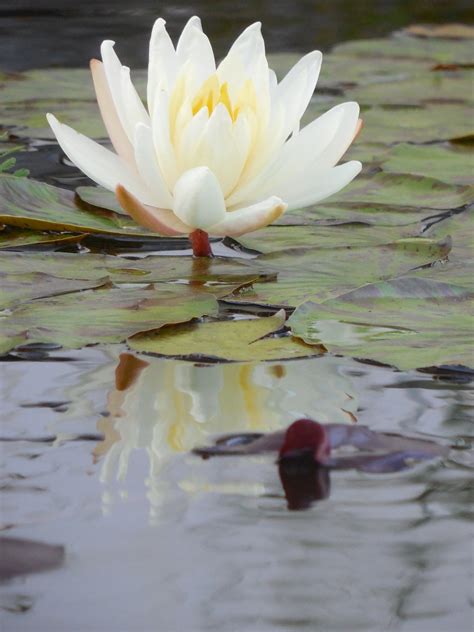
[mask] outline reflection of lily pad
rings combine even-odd
[[[474,152],[470,149],[457,149],[452,147],[429,145],[400,144],[394,147],[387,153],[382,165],[384,171],[390,173],[407,173],[420,176],[435,178],[444,182],[456,184],[472,184],[474,180]]]
[[[77,348],[87,345],[101,343],[117,343],[138,332],[157,329],[167,324],[182,322],[204,315],[215,315],[217,311],[217,301],[212,295],[198,294],[186,285],[170,285],[160,284],[153,288],[137,289],[109,289],[89,290],[76,294],[66,294],[61,296],[33,301],[14,310],[11,315],[2,319],[2,331],[12,336],[12,349],[15,345],[15,336],[27,331],[28,342],[56,343],[68,348]]]
[[[323,344],[329,351],[377,361],[394,365],[401,369],[409,369],[449,363],[471,365],[474,361],[471,345],[472,333],[472,295],[465,288],[440,282],[416,278],[406,278],[366,286],[333,300],[322,303],[309,302],[300,306],[288,321],[294,334],[309,343]]]
[[[319,355],[320,351],[305,344],[301,344],[288,336],[266,337],[278,330],[284,325],[285,319],[284,311],[273,316],[248,320],[239,320],[201,323],[167,327],[158,332],[136,335],[128,341],[129,346],[137,351],[175,357],[208,358],[232,361],[246,361],[284,359],[303,357],[313,355]]]

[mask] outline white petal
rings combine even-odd
[[[144,105],[134,87],[130,75],[130,68],[123,66],[121,69],[121,84],[125,115],[130,125],[136,126],[138,123],[150,126],[150,117]]]
[[[134,131],[136,123],[140,122],[140,118],[135,118],[134,112],[137,112],[139,98],[132,84],[127,82],[127,78],[123,79],[122,66],[113,48],[114,42],[110,40],[105,40],[101,46],[101,51],[105,73],[110,91],[120,120],[125,132],[131,143],[133,143]],[[133,98],[130,96],[134,93]]]
[[[197,89],[211,74],[215,73],[216,68],[213,50],[208,37],[203,33],[200,19],[196,17],[192,17],[188,22],[183,30],[177,46],[176,52],[179,64],[182,68],[186,63],[191,62],[193,66],[193,88]]]
[[[156,199],[141,180],[135,176],[121,158],[112,152],[66,125],[62,124],[51,114],[47,114],[47,119],[63,151],[68,157],[83,173],[102,186],[114,192],[117,184],[122,184],[136,197],[143,203],[147,204],[156,205]]]
[[[172,211],[149,206],[143,204],[124,187],[119,184],[116,188],[115,192],[118,200],[123,209],[139,224],[153,231],[164,235],[173,236],[191,233],[191,228],[186,225],[177,218]]]
[[[159,17],[154,24],[150,41],[149,50],[148,78],[147,89],[147,100],[149,113],[153,112],[155,96],[159,90],[164,90],[170,92],[177,76],[178,68],[178,62],[175,50],[170,37],[165,27],[166,21]]]
[[[286,111],[286,117],[285,126],[283,132],[283,142],[299,122],[306,109],[313,94],[320,72],[322,60],[322,54],[318,51],[313,51],[302,58],[288,73],[277,87],[276,97],[284,104]]]
[[[197,167],[184,173],[177,182],[174,189],[174,212],[176,216],[189,226],[205,230],[209,227],[223,220],[226,214],[224,199],[219,183],[215,175],[206,167]]]
[[[208,228],[209,234],[215,236],[239,236],[246,233],[254,231],[267,225],[275,221],[283,214],[288,206],[282,200],[274,196],[251,206],[239,209],[231,212],[227,212],[225,219],[219,223]]]
[[[306,187],[303,189],[289,191],[287,200],[289,210],[297,208],[301,208],[312,205],[338,192],[353,180],[361,170],[362,166],[359,161],[351,161],[320,173],[312,179],[309,173]]]
[[[289,139],[283,146],[273,161],[247,185],[238,189],[228,200],[228,205],[232,206],[243,202],[272,194],[276,194],[284,199],[288,199],[289,189],[304,188],[308,178],[312,179],[321,171],[325,171],[336,164],[344,154],[352,140],[356,129],[359,107],[355,102],[349,102],[334,107],[308,125],[297,135]]]
[[[97,100],[103,121],[115,150],[132,168],[135,164],[133,148],[126,134],[119,118],[117,112],[108,84],[104,70],[103,63],[98,60],[92,59],[90,65]]]
[[[152,122],[153,138],[160,169],[170,191],[172,191],[178,175],[175,152],[174,148],[171,142],[169,123],[169,100],[168,96],[164,91],[160,91],[156,96],[155,103],[155,108],[152,114]]]
[[[163,177],[156,155],[151,128],[142,124],[138,124],[135,133],[135,157],[138,170],[141,176],[148,187],[155,197],[157,205],[161,208],[166,209],[171,209],[173,205],[172,197]]]
[[[209,118],[208,107],[202,107],[189,121],[182,129],[177,142],[176,152],[178,164],[178,168],[181,173],[197,165],[194,162],[196,151]]]
[[[207,166],[219,180],[224,197],[233,189],[237,182],[243,167],[247,152],[241,150],[235,140],[233,123],[225,106],[220,103],[214,110],[205,127],[192,156],[193,166]]]

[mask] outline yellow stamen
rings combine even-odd
[[[204,107],[207,107],[210,116],[218,104],[223,104],[229,113],[230,116],[234,122],[243,108],[250,108],[255,111],[257,103],[256,93],[253,83],[250,79],[246,80],[241,89],[236,101],[235,107],[233,107],[230,97],[228,83],[220,84],[217,75],[215,74],[209,77],[202,85],[192,101],[192,113],[195,114]]]

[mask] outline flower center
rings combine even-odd
[[[194,116],[202,107],[207,107],[210,116],[218,104],[223,104],[227,109],[232,120],[235,122],[241,110],[246,107],[250,107],[252,110],[256,110],[256,93],[253,83],[249,78],[245,81],[233,104],[229,95],[229,87],[227,82],[220,84],[217,74],[213,74],[204,82],[192,101],[192,112]]]

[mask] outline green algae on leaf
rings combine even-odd
[[[404,370],[443,364],[463,364],[471,366],[474,360],[471,347],[473,295],[466,288],[447,283],[408,277],[369,285],[324,303],[308,302],[298,307],[288,322],[293,334],[308,343],[321,344],[333,353],[390,364]]]
[[[194,359],[207,359],[229,361],[254,361],[299,358],[309,356],[320,355],[321,351],[285,335],[276,337],[269,336],[282,328],[285,322],[285,315],[282,311],[272,316],[252,319],[215,322],[193,323],[166,327],[159,331],[148,334],[140,334],[128,340],[128,344],[133,350],[167,356]]]
[[[154,287],[126,289],[107,289],[87,290],[77,294],[70,294],[33,301],[17,308],[9,315],[1,318],[2,333],[12,336],[12,349],[16,345],[15,337],[25,331],[29,342],[56,343],[68,348],[78,348],[88,345],[100,343],[118,343],[124,341],[127,337],[140,332],[157,329],[167,324],[184,322],[205,315],[216,315],[218,308],[216,299],[211,295],[199,295],[186,285],[171,285],[161,284]]]

